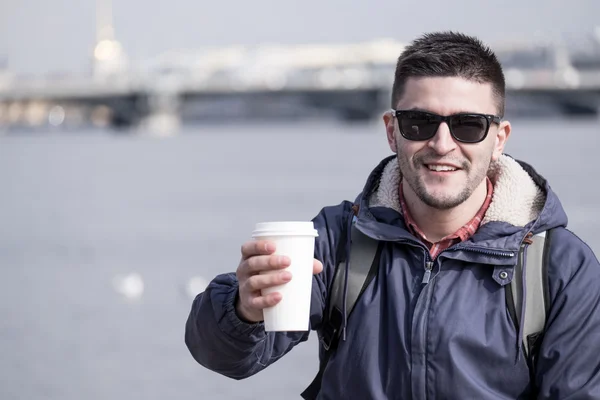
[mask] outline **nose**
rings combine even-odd
[[[440,155],[444,155],[452,151],[457,147],[457,143],[452,136],[450,132],[449,127],[446,122],[442,122],[433,138],[428,141],[428,147],[432,148],[436,153]]]

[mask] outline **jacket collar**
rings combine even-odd
[[[481,223],[482,226],[490,222],[504,222],[517,227],[524,227],[532,221],[537,219],[546,201],[546,195],[543,189],[537,185],[531,175],[514,159],[503,154],[499,159],[491,164],[487,175],[495,186],[491,203]],[[401,178],[401,173],[395,155],[384,166],[380,176],[378,185],[369,198],[368,203],[369,207],[387,207],[401,213],[401,208],[398,196],[398,189]]]

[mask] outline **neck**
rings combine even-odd
[[[453,234],[470,221],[477,214],[484,202],[487,194],[487,182],[485,178],[468,199],[456,207],[449,209],[437,209],[429,206],[422,202],[408,184],[403,179],[401,186],[407,206],[413,219],[426,236],[428,241],[434,243],[449,235]]]

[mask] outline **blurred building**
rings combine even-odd
[[[175,132],[181,123],[211,120],[294,118],[332,116],[346,121],[365,120],[381,114],[389,105],[396,61],[405,44],[397,40],[387,38],[357,43],[233,46],[193,49],[175,49],[144,60],[130,60],[115,34],[110,0],[97,0],[96,41],[92,54],[92,67],[89,76],[55,75],[36,80],[19,80],[7,72],[0,58],[0,123],[6,126],[32,126],[77,127],[83,125],[139,128],[143,131]],[[551,38],[539,36],[530,41],[496,43],[494,47],[505,70],[508,97],[507,115],[598,115],[600,107],[600,27],[588,36],[581,38]]]

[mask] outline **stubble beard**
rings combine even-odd
[[[467,177],[462,189],[459,193],[454,195],[447,193],[442,195],[430,193],[427,189],[424,181],[420,175],[416,172],[422,168],[423,162],[427,155],[418,155],[411,160],[402,155],[398,148],[397,157],[402,178],[410,187],[421,201],[429,207],[439,210],[446,210],[454,208],[465,202],[470,197],[486,176],[492,160],[491,154],[489,161],[473,171],[475,172],[471,177],[472,165],[466,161],[457,162]],[[445,178],[441,177],[439,179],[441,183]]]

